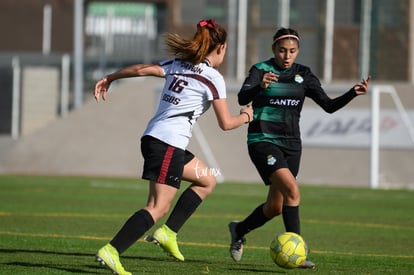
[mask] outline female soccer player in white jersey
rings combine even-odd
[[[216,24],[213,19],[199,21],[197,31],[192,39],[185,39],[178,35],[170,33],[166,35],[166,44],[175,58],[163,61],[158,64],[139,64],[124,68],[105,77],[97,82],[94,93],[95,99],[99,101],[100,95],[104,101],[110,84],[117,79],[132,77],[152,76],[165,78],[165,83],[157,111],[150,121],[141,139],[141,151],[144,158],[143,179],[149,180],[149,193],[147,205],[133,214],[109,243],[102,247],[96,255],[97,260],[118,274],[129,274],[120,263],[119,256],[133,244],[161,218],[168,212],[182,180],[191,182],[190,186],[182,193],[165,224],[156,230],[152,236],[147,236],[146,240],[158,244],[169,254],[177,260],[184,261],[184,257],[179,250],[177,243],[177,233],[204,199],[212,192],[216,184],[214,175],[197,176],[197,169],[207,169],[206,165],[186,149],[191,135],[192,129],[198,118],[212,105],[221,129],[230,130],[249,122],[252,117],[252,108],[248,106],[242,108],[239,115],[232,116],[227,105],[225,83],[223,77],[215,68],[221,64],[225,55],[227,34],[224,28]]]

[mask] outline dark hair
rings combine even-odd
[[[298,32],[296,30],[289,28],[279,28],[273,37],[273,41],[272,45],[273,45],[277,42],[284,39],[296,39],[299,45],[299,40],[300,40]]]
[[[172,54],[185,61],[191,62],[194,65],[201,63],[205,58],[209,54],[219,45],[225,44],[227,39],[227,33],[225,29],[219,25],[215,23],[214,19],[210,19],[206,20],[201,20],[197,25],[197,30],[192,40],[182,38],[182,37],[177,34],[168,33],[166,36],[166,43],[169,48],[169,50]]]

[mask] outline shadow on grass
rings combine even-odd
[[[234,267],[227,269],[232,273],[237,274],[244,273],[242,274],[251,273],[273,273],[271,274],[277,273],[281,273],[285,274],[286,272],[282,270],[268,270],[253,268],[244,267],[236,268],[232,268]]]
[[[52,270],[68,272],[76,274],[100,274],[104,272],[105,268],[104,268],[96,262],[95,266],[91,263],[95,261],[95,254],[78,252],[68,252],[44,250],[16,249],[0,249],[0,256],[3,260],[2,266],[26,268],[30,274],[30,269],[37,269],[46,268]],[[238,274],[246,274],[257,273],[261,274],[268,273],[286,273],[282,270],[261,268],[255,268],[248,264],[239,264],[235,267],[232,263],[231,267],[222,266],[223,270],[228,270],[229,273]],[[176,262],[173,258],[154,256],[155,257],[143,256],[132,256],[129,255],[121,257],[126,260],[138,260],[157,263],[165,263],[169,261]],[[186,263],[209,265],[217,265],[218,263],[210,260],[188,259]],[[75,260],[61,259],[61,257],[79,257],[83,259]],[[20,260],[16,260],[18,254],[22,254]],[[25,262],[24,254],[30,254]],[[8,257],[13,259],[13,261],[7,261]],[[152,266],[158,266],[158,264],[149,264]],[[42,255],[50,257],[42,258]],[[12,255],[7,256],[7,254],[16,254],[11,256]]]
[[[4,259],[8,257],[4,254],[31,254],[28,261],[17,261],[3,262],[2,265],[9,266],[21,267],[26,268],[45,268],[74,273],[79,274],[83,274],[87,273],[92,274],[102,273],[99,271],[92,271],[95,269],[101,270],[102,266],[100,266],[96,261],[96,265],[89,264],[85,265],[80,261],[72,264],[73,265],[78,265],[78,268],[74,267],[67,267],[71,264],[68,261],[62,260],[56,260],[56,263],[50,263],[50,258],[48,258],[48,263],[41,263],[42,259],[38,256],[43,255],[59,256],[80,257],[86,257],[91,259],[91,261],[95,261],[95,254],[76,252],[67,252],[53,251],[41,250],[19,249],[0,249],[0,255],[3,254],[4,255],[0,257]],[[174,261],[173,259],[165,257],[132,256],[122,256],[122,258],[132,260],[138,260],[154,262],[159,262]],[[194,260],[188,260],[186,262],[197,263],[201,263],[210,264],[206,261]],[[34,262],[38,260],[38,263]]]
[[[11,266],[17,266],[27,268],[45,268],[52,269],[69,272],[78,274],[83,273],[91,273],[93,272],[77,268],[73,268],[61,267],[55,264],[46,264],[38,263],[40,264],[21,262],[7,262],[9,263],[4,263],[4,265]]]
[[[43,254],[47,255],[49,254],[56,255],[75,256],[92,256],[92,254],[84,253],[64,252],[51,251],[41,250],[20,249],[19,249],[0,249],[0,253],[28,253]]]

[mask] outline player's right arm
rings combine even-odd
[[[164,77],[164,72],[162,68],[159,64],[136,64],[119,70],[106,76],[100,80],[96,83],[94,93],[94,97],[98,103],[101,93],[102,95],[102,99],[106,101],[106,94],[109,89],[111,83],[116,80],[123,78],[147,76]]]

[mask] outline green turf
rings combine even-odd
[[[260,183],[250,184],[225,183],[218,185],[214,192],[200,207],[179,233],[179,246],[187,261],[182,263],[173,261],[164,254],[159,247],[140,240],[120,257],[126,269],[136,274],[318,274],[414,274],[414,192],[406,190],[373,190],[356,188],[301,186],[302,202],[301,206],[302,234],[311,250],[310,259],[317,264],[316,270],[293,270],[287,271],[277,267],[270,259],[268,245],[275,235],[284,231],[280,216],[247,235],[247,242],[242,261],[236,264],[230,259],[228,251],[229,237],[227,223],[234,219],[241,219],[252,211],[265,198],[266,188]],[[139,180],[128,179],[62,177],[4,176],[0,177],[0,274],[111,274],[93,261],[95,252],[112,237],[132,213],[144,206],[147,194],[147,183]]]

